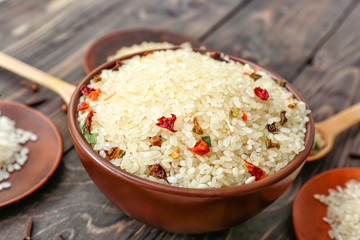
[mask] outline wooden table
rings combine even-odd
[[[57,0],[47,1],[1,0],[0,5],[0,50],[57,77],[73,83],[83,78],[82,62],[85,50],[97,38],[107,33],[129,28],[155,27],[183,33],[203,41],[212,48],[250,59],[282,75],[298,89],[311,107],[315,121],[320,121],[360,101],[360,0],[305,0],[301,1],[285,0],[228,0],[224,1],[208,0],[128,1],[110,0],[106,1],[90,0]],[[60,239],[60,235],[65,239],[295,239],[291,216],[292,203],[300,187],[313,176],[328,169],[344,167],[360,167],[360,160],[349,157],[349,152],[360,152],[360,124],[356,125],[338,136],[334,148],[328,156],[319,161],[307,164],[290,188],[280,198],[258,215],[227,230],[200,235],[183,235],[166,232],[146,226],[124,214],[104,197],[86,174],[73,147],[67,126],[66,115],[61,109],[62,100],[54,93],[42,87],[37,94],[19,84],[23,79],[0,68],[0,98],[26,103],[45,98],[36,108],[51,118],[61,133],[64,144],[63,158],[55,173],[44,186],[29,196],[18,202],[0,209],[0,239],[20,239],[25,229],[26,221],[30,215],[34,220],[32,235],[34,239]]]

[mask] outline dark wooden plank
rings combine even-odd
[[[288,79],[292,76],[303,63],[317,44],[332,28],[338,19],[342,17],[342,13],[349,7],[352,1],[350,0],[339,1],[335,0],[321,0],[317,1],[307,0],[303,1],[281,0],[270,1],[264,0],[253,0],[235,16],[204,41],[211,47],[236,55],[251,59],[273,70],[284,77]]]

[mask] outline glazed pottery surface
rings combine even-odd
[[[83,79],[76,89],[69,105],[68,116],[69,128],[77,152],[88,174],[105,196],[129,216],[151,226],[173,232],[182,233],[202,233],[224,229],[232,226],[257,214],[275,200],[289,187],[301,170],[312,147],[314,135],[314,123],[310,114],[309,121],[306,126],[307,132],[305,138],[305,149],[292,161],[285,167],[278,172],[259,181],[244,185],[217,189],[194,189],[175,187],[153,182],[136,176],[118,168],[97,154],[86,141],[81,134],[77,121],[77,108],[81,94],[80,89],[82,85],[86,84],[103,69],[110,69],[114,66],[116,61],[111,61],[100,66]],[[273,79],[284,80],[280,76],[265,68],[247,60],[229,55],[231,59],[257,68],[268,73]],[[305,101],[291,84],[286,83],[285,87],[299,100]],[[205,52],[210,50],[200,50],[195,51]]]

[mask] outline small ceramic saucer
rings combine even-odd
[[[314,194],[329,195],[328,189],[336,189],[336,186],[345,187],[345,183],[352,179],[360,181],[360,168],[342,168],[340,169],[336,169],[324,172],[316,176],[307,182],[299,191],[294,201],[292,213],[293,223],[296,236],[298,240],[306,240],[319,239],[323,240],[330,239],[328,232],[331,228],[329,224],[323,221],[323,219],[327,213],[327,207],[316,199],[314,198]]]
[[[199,48],[202,46],[207,46],[199,40],[178,33],[157,29],[130,29],[126,30],[110,33],[96,40],[91,45],[86,52],[84,58],[83,64],[84,70],[87,74],[99,66],[107,61],[107,57],[115,54],[118,49],[125,46],[129,47],[135,44],[138,44],[144,41],[151,42],[163,42],[165,41],[177,45],[181,44],[185,42],[190,42],[193,48]]]
[[[30,149],[27,161],[20,170],[10,173],[10,178],[4,181],[11,182],[11,187],[0,191],[0,207],[4,206],[17,201],[32,193],[45,183],[55,170],[60,162],[63,150],[63,146],[61,137],[56,127],[51,121],[50,119],[40,112],[23,104],[2,100],[0,100],[0,107],[1,115],[6,116],[16,122],[16,128],[19,128],[33,132],[38,136],[38,140],[34,142],[30,141],[24,145]]]

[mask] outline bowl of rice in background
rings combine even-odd
[[[280,76],[261,66],[241,58],[209,50],[175,48],[170,50],[147,51],[108,62],[91,72],[77,87],[69,105],[68,118],[70,132],[77,152],[88,174],[105,196],[129,216],[153,227],[179,233],[203,233],[228,228],[257,214],[280,196],[290,185],[301,170],[312,147],[314,135],[314,124],[308,107],[298,92]]]

